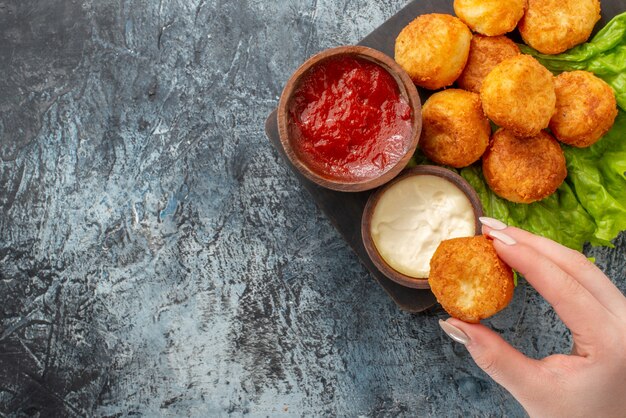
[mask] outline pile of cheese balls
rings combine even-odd
[[[491,189],[501,197],[517,203],[528,203],[540,200],[555,192],[567,175],[565,156],[558,141],[576,147],[587,147],[598,141],[613,125],[618,110],[614,93],[604,81],[587,71],[564,72],[555,77],[532,56],[521,54],[518,46],[505,35],[517,28],[524,42],[544,54],[558,54],[587,40],[600,17],[600,0],[454,0],[456,17],[444,14],[429,14],[419,16],[403,29],[395,41],[395,58],[418,87],[434,90],[455,86],[435,93],[423,105],[423,130],[419,146],[426,156],[437,163],[458,168],[468,166],[482,159],[483,174]],[[493,135],[489,120],[499,127]]]

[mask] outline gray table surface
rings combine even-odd
[[[390,0],[287,1],[133,0],[0,0],[0,359],[0,416],[319,416],[521,416],[523,409],[474,365],[464,348],[448,339],[437,326],[438,313],[412,315],[401,312],[371,278],[270,145],[263,132],[264,119],[276,105],[283,85],[292,71],[311,54],[328,47],[356,43],[401,8],[406,1]],[[549,306],[522,281],[509,308],[487,322],[532,358],[570,350],[571,337]],[[625,290],[623,233],[613,249],[589,249],[588,253]]]

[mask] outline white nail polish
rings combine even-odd
[[[469,342],[469,338],[463,331],[447,322],[440,319],[439,321],[439,325],[448,336],[455,341],[465,345]]]
[[[489,236],[500,241],[505,244],[510,246],[516,244],[516,242],[513,238],[501,231],[491,229],[488,233]]]
[[[479,219],[482,224],[496,230],[503,230],[507,228],[506,224],[496,219],[488,217],[480,217]]]

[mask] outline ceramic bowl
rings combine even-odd
[[[371,195],[367,203],[362,216],[361,229],[362,237],[364,246],[371,260],[384,275],[395,282],[406,287],[421,289],[429,289],[428,279],[411,277],[397,271],[388,264],[379,253],[373,240],[371,233],[371,227],[373,212],[382,195],[391,187],[398,182],[413,176],[425,175],[438,176],[450,182],[464,193],[468,198],[474,212],[475,226],[475,235],[481,235],[481,225],[479,219],[483,214],[482,204],[477,194],[470,184],[459,175],[452,171],[442,167],[425,165],[406,170],[395,179],[384,186]]]
[[[279,102],[277,114],[280,139],[283,148],[290,161],[301,174],[318,185],[334,190],[348,192],[357,192],[375,188],[393,179],[406,165],[416,149],[421,131],[421,103],[415,85],[401,67],[390,57],[377,50],[360,46],[346,46],[329,49],[317,54],[312,57],[296,70],[287,83],[283,91]],[[313,68],[328,59],[342,56],[352,56],[368,60],[378,65],[387,71],[396,81],[401,95],[408,103],[411,109],[411,134],[407,140],[406,153],[390,168],[378,177],[362,179],[352,181],[335,179],[318,172],[309,167],[295,152],[293,144],[297,138],[293,138],[289,128],[291,121],[289,113],[289,108],[292,98],[302,79]]]

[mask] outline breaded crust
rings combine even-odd
[[[456,81],[460,88],[474,92],[479,94],[483,79],[493,70],[497,64],[504,60],[520,54],[520,50],[516,44],[506,36],[497,36],[491,37],[475,34],[472,39],[467,63],[462,73]]]
[[[395,43],[395,59],[417,85],[425,88],[434,90],[451,85],[458,78],[464,67],[468,57],[471,38],[471,32],[463,22],[455,17],[443,14],[427,14],[419,16],[403,29],[398,36]]]
[[[492,190],[501,197],[516,203],[529,203],[540,200],[554,193],[564,180],[567,175],[566,163],[563,151],[557,141],[544,130],[534,137],[521,138],[504,129],[499,129],[492,137],[491,142],[482,159],[482,166],[485,179]]]
[[[611,129],[618,113],[615,93],[607,83],[590,72],[583,71],[563,72],[555,78],[556,106],[556,111],[550,122],[549,127],[557,139],[567,144],[578,147],[588,147],[596,142]]]
[[[458,168],[468,166],[480,158],[488,146],[491,130],[489,122],[484,114],[478,94],[458,89],[448,89],[432,95],[425,103],[422,110],[423,126],[419,146],[427,157],[437,163]]]
[[[531,56],[525,55],[517,55],[517,56],[503,60],[484,78],[480,92],[483,108],[487,116],[497,125],[505,128],[520,136],[534,136],[547,127],[551,118],[555,111],[556,99],[553,76],[550,72]]]
[[[600,20],[600,0],[529,0],[527,9],[518,26],[519,31],[526,44],[545,54],[558,54],[586,41],[589,37],[595,25]]]
[[[514,29],[523,15],[527,4],[527,0],[454,0],[454,13],[468,26],[474,31],[489,36],[495,36],[507,33]]]
[[[452,316],[467,322],[476,323],[495,314],[507,306],[512,299],[514,288],[513,274],[512,269],[499,258],[493,246],[492,242],[483,236],[458,238],[442,241],[431,259],[429,282],[432,291],[443,308]]]

